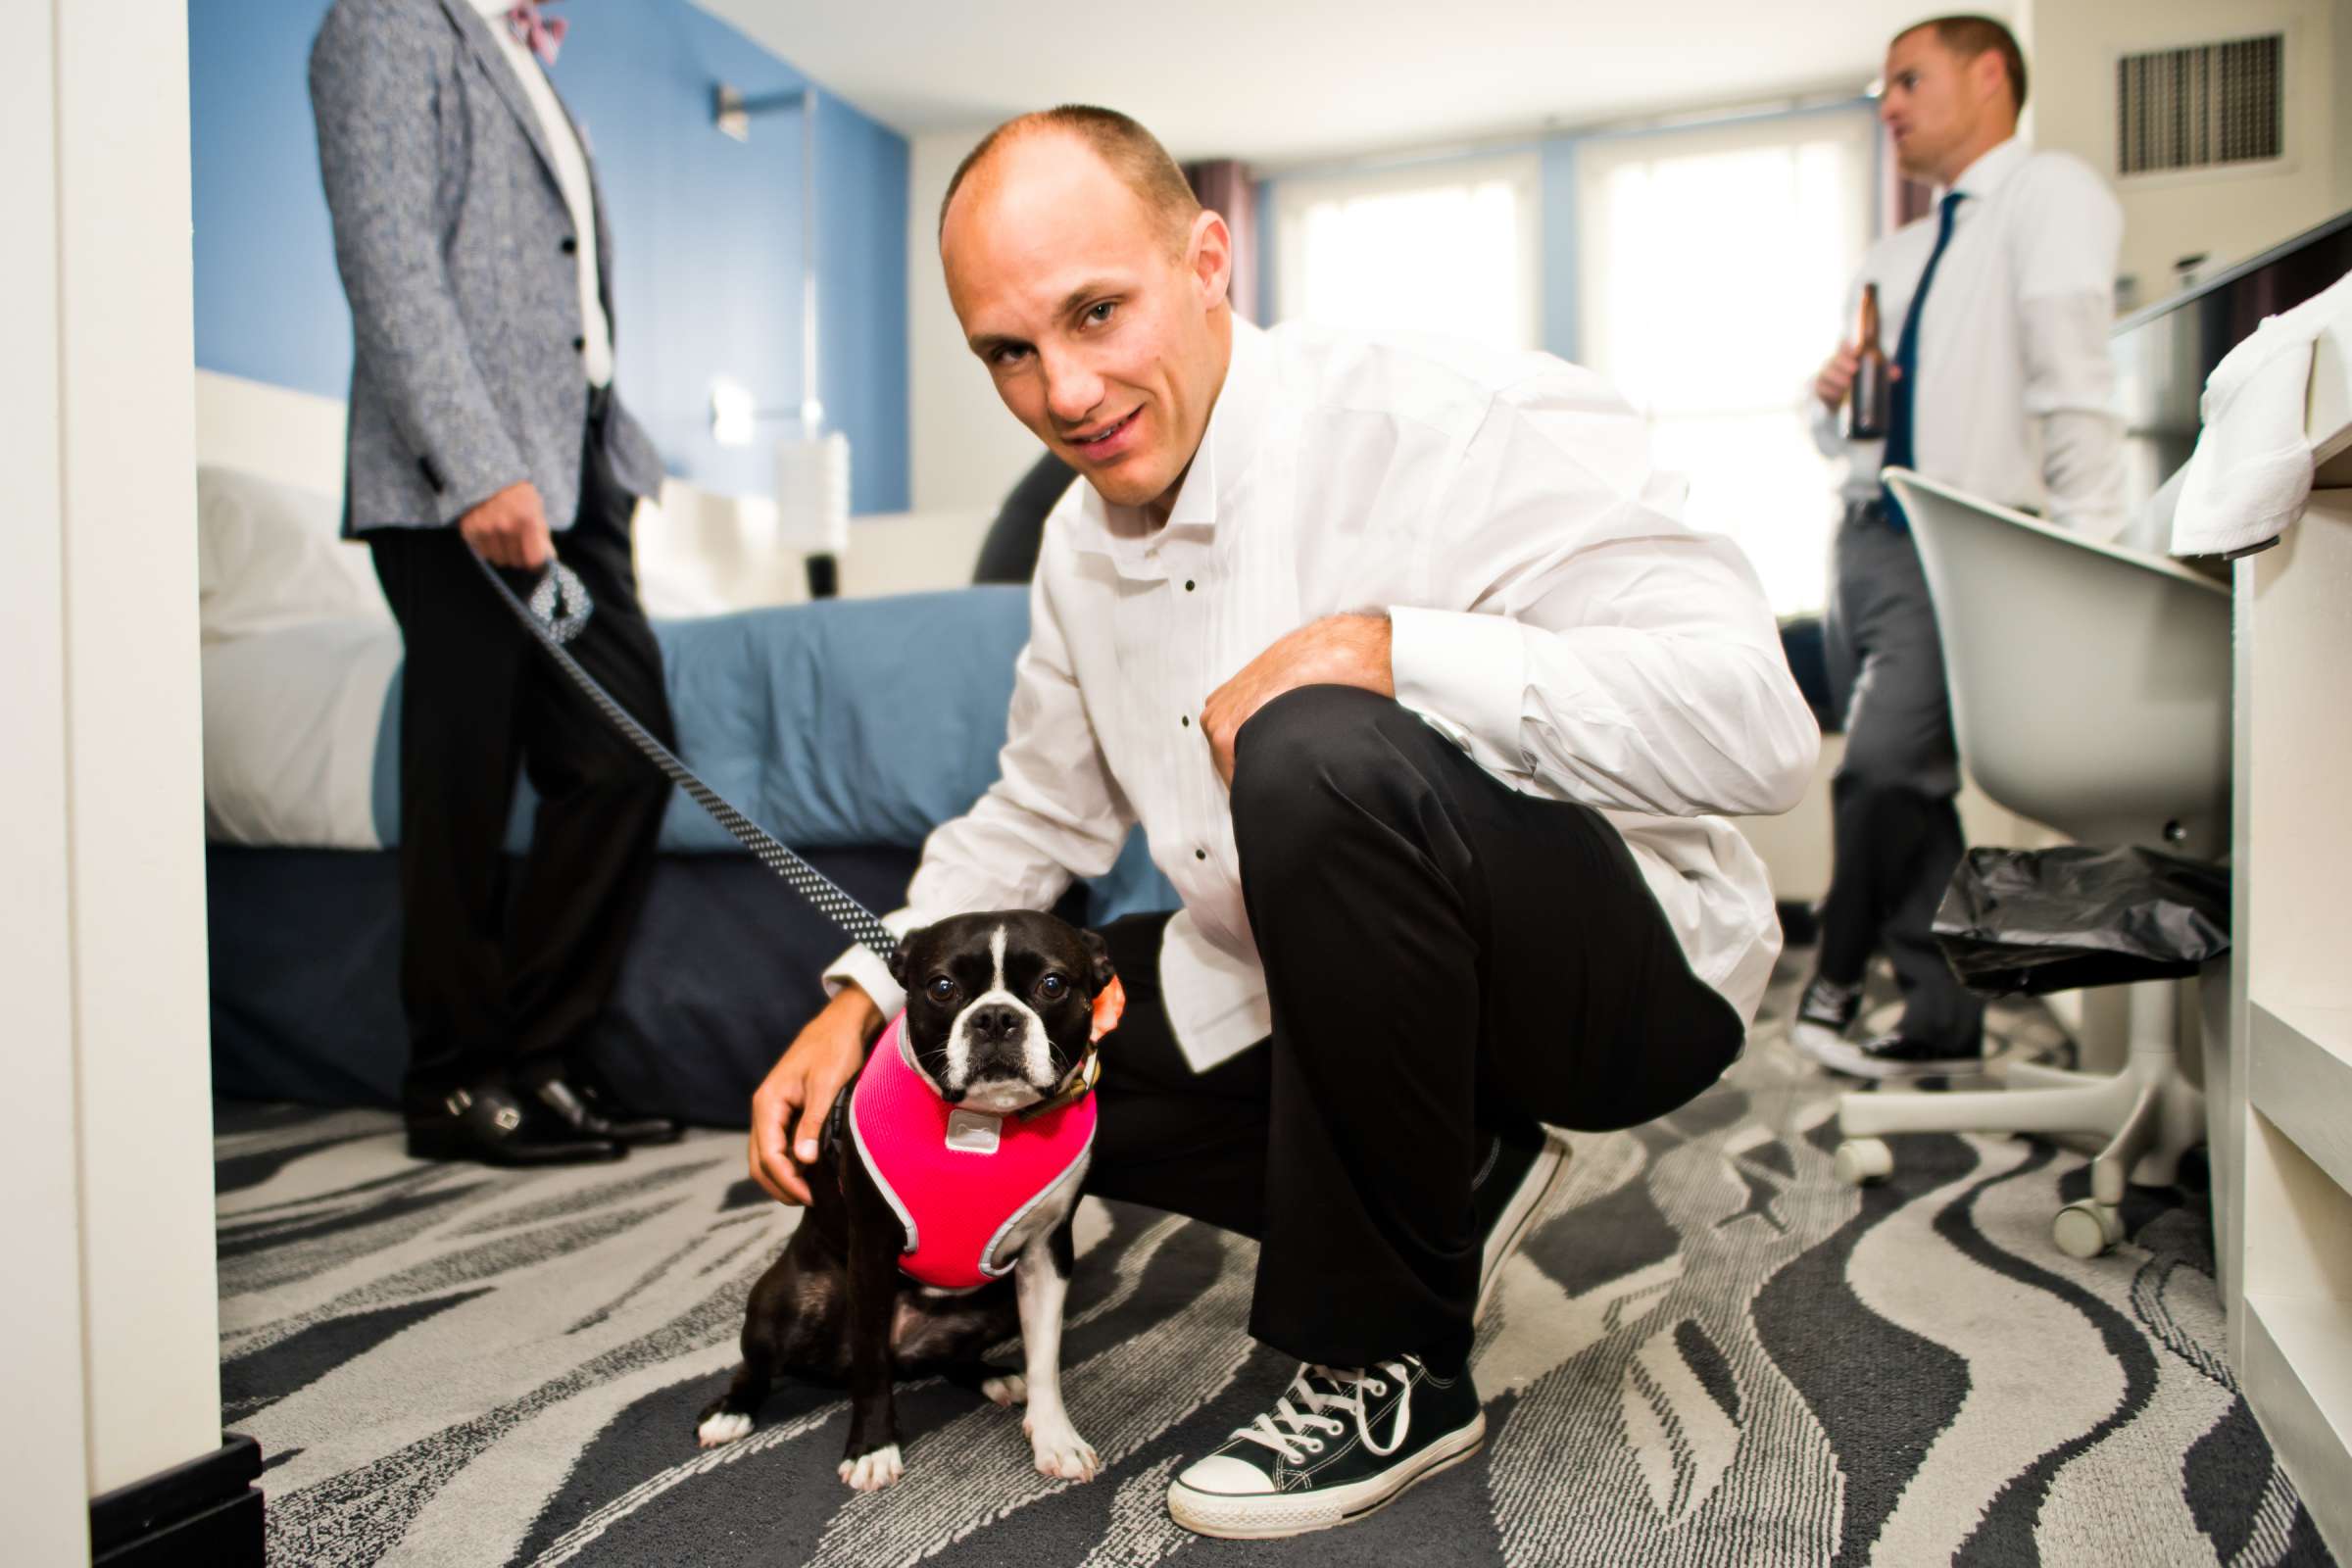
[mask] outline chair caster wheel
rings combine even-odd
[[[2052,1227],[2053,1241],[2060,1250],[2073,1257],[2085,1260],[2101,1255],[2123,1238],[2123,1225],[2118,1207],[2093,1200],[2082,1200],[2065,1206],[2055,1216]]]
[[[1845,1186],[1862,1186],[1884,1180],[1891,1173],[1893,1166],[1890,1149],[1882,1139],[1865,1138],[1844,1140],[1838,1145],[1834,1157],[1834,1170],[1837,1181]]]

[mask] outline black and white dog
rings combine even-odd
[[[1008,1276],[964,1292],[920,1285],[899,1270],[908,1227],[869,1171],[847,1125],[855,1083],[831,1108],[817,1167],[808,1172],[812,1204],[779,1257],[753,1289],[741,1341],[743,1360],[727,1391],[699,1417],[698,1436],[705,1448],[742,1439],[779,1372],[849,1387],[852,1418],[840,1477],[860,1492],[884,1488],[903,1474],[892,1389],[894,1377],[943,1376],[1007,1407],[1027,1398],[1026,1430],[1041,1473],[1076,1481],[1092,1480],[1100,1461],[1063,1410],[1058,1375],[1061,1318],[1073,1255],[1071,1220],[1084,1171],[1084,1159],[990,1247],[991,1257],[1014,1260]],[[891,961],[892,974],[908,993],[905,1028],[916,1071],[946,1102],[986,1119],[1016,1114],[1072,1093],[1098,1028],[1096,999],[1116,984],[1103,942],[1048,914],[1016,911],[953,917],[906,935]],[[985,1364],[982,1352],[1017,1328],[1025,1350],[1025,1376]]]

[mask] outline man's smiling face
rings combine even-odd
[[[942,223],[941,246],[950,298],[971,346],[1015,416],[1113,505],[1152,509],[1161,520],[1201,440],[1225,372],[1231,324],[1223,304],[1231,252],[1222,219],[1202,212],[1183,233],[1149,208],[1083,140],[1043,128],[1006,138],[958,189]]]

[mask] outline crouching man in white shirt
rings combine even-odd
[[[967,159],[944,202],[939,238],[954,309],[1008,409],[1081,476],[1048,521],[998,784],[932,836],[895,931],[966,910],[1049,906],[1073,878],[1104,872],[1138,820],[1184,906],[1105,932],[1130,1000],[1106,1060],[1090,1191],[1194,1215],[1262,1240],[1250,1332],[1306,1365],[1264,1414],[1176,1478],[1169,1506],[1181,1524],[1216,1535],[1286,1535],[1351,1519],[1480,1446],[1485,1427],[1467,1366],[1478,1307],[1561,1164],[1542,1125],[1613,1130],[1669,1112],[1708,1087],[1739,1054],[1780,944],[1764,866],[1718,813],[1779,813],[1797,801],[1819,747],[1753,572],[1735,546],[1678,520],[1683,483],[1651,467],[1642,423],[1599,378],[1546,356],[1250,326],[1228,308],[1231,238],[1150,134],[1123,115],[1071,107],[1008,122]],[[835,999],[784,1054],[755,1099],[752,1172],[777,1198],[803,1202],[824,1114],[904,995],[872,956],[854,951],[827,977]]]

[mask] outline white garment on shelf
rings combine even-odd
[[[999,781],[967,814],[933,833],[894,931],[962,911],[1050,906],[1073,876],[1102,873],[1137,820],[1184,904],[1163,938],[1159,977],[1178,1044],[1197,1070],[1226,1059],[1269,1032],[1266,987],[1244,904],[1228,794],[1198,722],[1207,696],[1287,632],[1331,613],[1388,611],[1396,697],[1512,789],[1596,808],[1622,835],[1697,977],[1752,1018],[1780,945],[1773,897],[1762,861],[1722,815],[1786,811],[1811,779],[1819,730],[1788,674],[1777,628],[1752,568],[1734,543],[1680,521],[1685,482],[1652,466],[1644,423],[1600,377],[1547,356],[1429,340],[1383,341],[1295,325],[1266,332],[1237,320],[1229,372],[1164,526],[1075,482],[1047,522]],[[828,985],[855,981],[889,1014],[904,999],[879,958],[858,948],[832,966]]]
[[[2223,359],[2209,377],[2200,405],[2202,430],[2183,474],[2174,520],[2171,553],[2180,556],[2221,555],[2249,550],[2277,537],[2300,515],[2313,484],[2314,465],[2306,427],[2307,398],[2317,338],[2334,321],[2352,322],[2352,275],[2301,305],[2265,320]]]

